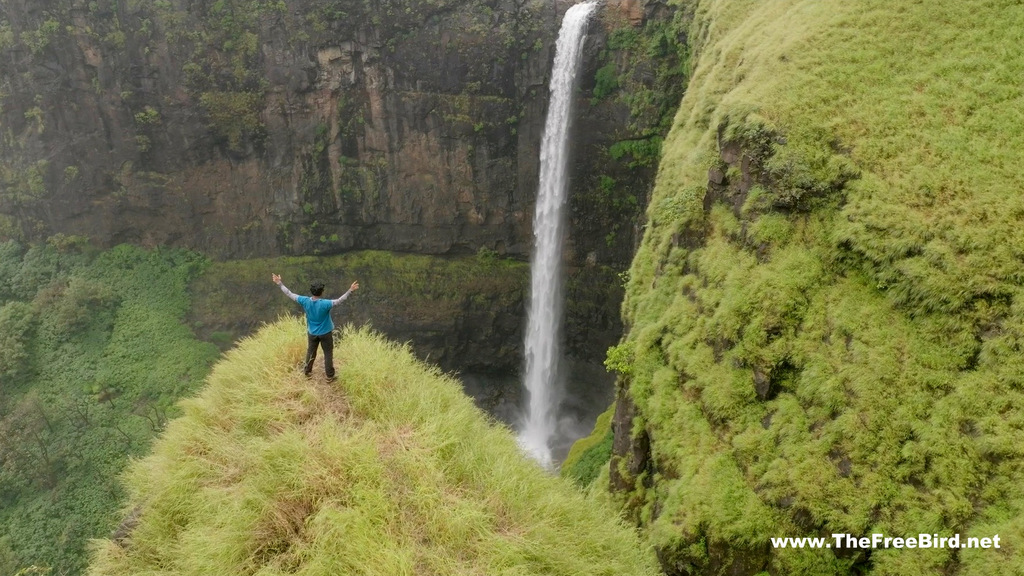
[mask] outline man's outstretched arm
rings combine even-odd
[[[279,286],[283,293],[287,296],[292,300],[297,302],[298,296],[292,292],[282,283],[280,275],[272,273],[272,278],[273,282]]]
[[[359,286],[358,281],[354,281],[347,292],[338,298],[331,300],[332,306],[336,305],[345,300],[350,296],[352,292],[358,290]]]

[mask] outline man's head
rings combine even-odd
[[[322,296],[325,286],[324,282],[318,280],[314,280],[310,285],[310,293],[314,296]]]

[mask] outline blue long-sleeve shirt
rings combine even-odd
[[[334,326],[331,316],[331,309],[339,303],[347,299],[352,292],[351,288],[337,299],[326,299],[315,297],[299,296],[290,291],[282,282],[279,287],[285,295],[302,306],[306,314],[308,334],[317,336],[333,332]]]

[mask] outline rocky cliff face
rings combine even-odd
[[[561,10],[553,4],[510,0],[452,0],[437,3],[397,2],[220,0],[215,2],[135,2],[47,0],[5,2],[0,29],[3,87],[2,192],[0,204],[8,229],[32,238],[57,233],[85,235],[105,245],[121,242],[182,245],[222,257],[332,252],[369,248],[440,254],[488,249],[519,256],[528,253],[551,53]],[[583,123],[582,153],[613,140],[629,114],[622,110],[598,123]],[[615,257],[621,268],[629,258],[632,235]],[[581,161],[581,175],[593,166]]]
[[[235,0],[149,3],[54,1],[5,3],[2,44],[4,59],[3,213],[16,218],[25,235],[82,234],[104,243],[181,244],[227,258],[260,254],[334,252],[367,247],[435,253],[489,249],[516,254],[528,252],[529,210],[536,178],[536,156],[546,101],[545,81],[557,16],[554,7],[529,2],[332,2]]]

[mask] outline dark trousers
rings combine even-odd
[[[304,372],[307,376],[311,375],[313,364],[316,358],[318,345],[323,349],[325,366],[325,373],[329,379],[333,379],[335,375],[335,370],[333,362],[333,333],[329,332],[321,335],[308,335],[308,344]]]

